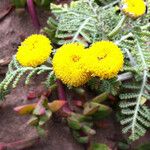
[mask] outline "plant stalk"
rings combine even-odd
[[[116,44],[118,45],[123,41],[131,37],[133,37],[133,35],[130,31],[130,33],[124,36],[122,36],[120,40],[115,41]]]
[[[58,96],[60,100],[66,100],[67,99],[66,96],[62,82],[58,79],[56,81],[57,84]]]
[[[30,16],[32,20],[32,22],[36,29],[37,27],[38,31],[40,29],[40,25],[39,20],[37,16],[37,14],[33,0],[27,0],[27,5]]]
[[[58,96],[59,100],[62,100],[67,101],[67,99],[63,85],[61,81],[62,80],[57,79],[56,81],[57,85]],[[62,109],[63,113],[67,115],[67,116],[71,114],[72,112],[72,111],[69,107],[68,103],[66,103],[63,107]]]
[[[130,72],[125,72],[127,73],[123,73],[119,75],[118,74],[117,81],[123,81],[131,79],[133,76],[134,75]]]
[[[104,101],[108,98],[109,94],[110,93],[105,92],[93,98],[91,101],[96,103],[100,103]]]
[[[120,30],[126,21],[127,20],[127,16],[125,15],[124,14],[122,18],[117,25],[108,35],[109,39],[110,38],[116,35]]]

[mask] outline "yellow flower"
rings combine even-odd
[[[145,0],[122,0],[122,8],[121,8],[124,13],[128,16],[135,19],[141,16],[145,13],[146,9],[146,5],[144,1]]]
[[[70,43],[72,44],[66,44],[59,48],[55,54],[52,63],[53,61],[53,69],[57,78],[62,80],[62,82],[68,85],[72,86],[77,87],[86,83],[89,79],[89,75],[85,70],[82,63],[81,62],[83,61],[81,61],[85,53],[85,49],[84,49],[83,45],[75,43]]]
[[[123,56],[123,55],[120,48],[116,47],[118,46],[113,43],[114,42],[106,41],[101,41],[93,44],[87,51],[86,57],[84,57],[88,59],[83,60],[84,65],[88,73],[89,72],[90,72],[92,76],[97,76],[101,78],[102,79],[109,79],[114,77],[117,76],[118,72],[122,69],[124,61]]]
[[[34,34],[30,36],[21,43],[21,46],[19,46],[18,51],[16,55],[16,58],[21,65],[26,67],[28,66],[35,67],[42,64],[48,59],[50,54],[52,50],[51,42],[50,41],[46,36],[39,34]]]

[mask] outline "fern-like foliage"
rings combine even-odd
[[[44,65],[34,68],[32,67],[24,67],[19,64],[16,59],[15,56],[14,56],[8,67],[8,71],[5,78],[0,84],[0,95],[2,96],[1,100],[3,97],[5,92],[10,88],[15,88],[22,76],[26,75],[25,82],[25,84],[29,84],[31,78],[35,75],[39,75],[44,73],[48,73],[47,80],[46,78],[46,83],[49,84],[53,81],[50,80],[54,79],[54,75],[51,67]]]
[[[95,91],[99,94],[105,92],[109,93],[115,96],[118,94],[120,87],[120,81],[117,81],[116,78],[111,79],[107,80],[101,80],[98,78],[94,78],[92,79],[88,82],[88,86],[89,86],[91,90]]]
[[[118,3],[119,2],[121,1],[119,0],[95,0],[95,2],[96,2],[100,5],[106,6],[106,7],[110,7]],[[107,6],[107,5],[108,5],[109,6]]]
[[[54,16],[53,19],[51,16],[48,20],[48,27],[45,28],[44,31],[49,37],[52,41],[59,45],[63,45],[64,43],[77,42],[83,43],[86,46],[88,46],[88,43],[92,43],[95,41],[100,40],[103,38],[108,38],[104,36],[106,36],[108,32],[112,30],[115,26],[120,17],[120,16],[116,14],[115,9],[112,7],[106,7],[108,8],[101,7],[96,3],[92,0],[81,0],[79,1],[71,2],[70,6],[66,5],[59,5],[51,4],[51,10]]]
[[[125,55],[125,63],[124,72],[128,72],[133,74],[133,79],[130,81],[122,82],[122,88],[124,92],[119,95],[122,100],[120,106],[125,119],[120,122],[125,126],[123,130],[124,133],[128,132],[131,133],[130,139],[134,140],[139,138],[141,136],[145,134],[146,128],[150,126],[150,111],[148,107],[144,102],[150,98],[149,92],[150,88],[148,81],[150,76],[149,70],[150,64],[149,48],[147,44],[150,34],[149,28],[150,28],[149,21],[150,15],[148,10],[148,14],[143,17],[138,19],[135,21],[128,19],[128,20],[121,32],[116,35],[112,38],[122,49]],[[116,26],[121,17],[121,14],[117,14],[113,6],[117,4],[120,1],[106,1],[100,0],[100,6],[93,0],[81,0],[79,1],[72,2],[70,6],[66,5],[57,5],[51,4],[51,9],[54,16],[48,19],[48,26],[44,30],[45,32],[53,42],[59,45],[63,45],[64,43],[77,42],[84,43],[85,46],[96,41],[104,39],[108,39],[107,36],[110,31]],[[115,79],[114,81],[110,80],[99,81],[95,83],[94,79],[90,83],[90,86],[95,89],[97,88],[100,93],[102,90],[107,91],[113,94],[117,94],[116,88],[115,86],[119,87],[118,83]],[[128,30],[125,29],[128,28]],[[94,84],[91,83],[94,82]]]
[[[122,85],[121,87],[122,91],[120,95],[121,102],[120,107],[124,118],[121,122],[122,125],[124,125],[123,132],[130,134],[130,139],[135,140],[144,135],[148,127],[150,127],[150,109],[147,104],[147,100],[150,99],[150,86],[149,82],[150,74],[150,47],[149,43],[150,35],[150,0],[147,0],[147,5],[148,9],[147,14],[140,18],[135,20],[129,19],[126,22],[123,26],[121,30],[117,30],[111,37],[110,34],[120,21],[122,17],[125,18],[122,13],[117,12],[114,6],[120,2],[120,0],[78,0],[76,1],[72,1],[70,5],[60,5],[50,4],[53,17],[49,17],[47,22],[48,26],[44,28],[43,32],[46,33],[53,43],[57,45],[62,45],[66,43],[77,42],[82,43],[86,46],[96,41],[105,40],[113,40],[122,49],[125,56],[125,66],[124,68],[125,78],[129,76],[133,77],[131,80],[123,81],[121,80],[123,76],[122,74],[117,77],[119,78],[108,80],[104,80],[100,81],[95,78],[89,82],[91,88],[100,92],[108,92],[114,95],[118,94],[118,89],[120,85],[120,81],[122,81]],[[26,74],[25,83],[28,84],[30,80],[33,75],[39,74],[47,72],[48,76],[46,82],[49,83],[54,79],[54,75],[51,67],[44,65],[35,68],[29,67],[24,67],[19,64],[14,57],[12,61],[9,66],[8,72],[5,79],[1,82],[0,86],[1,96],[11,85],[14,89],[22,76]]]
[[[120,104],[122,114],[124,115],[124,119],[120,123],[125,126],[123,129],[123,133],[130,133],[130,138],[131,140],[135,140],[144,135],[146,131],[147,128],[150,127],[150,109],[147,105],[146,107],[146,102],[150,97],[150,86],[149,82],[150,74],[150,55],[149,51],[150,49],[150,45],[148,44],[150,37],[150,25],[149,20],[150,14],[148,11],[148,14],[143,17],[143,21],[140,19],[135,22],[131,24],[133,28],[130,33],[130,38],[121,41],[120,45],[124,51],[126,55],[126,66],[124,69],[125,71],[129,71],[133,73],[134,77],[132,80],[127,81],[122,83],[122,89],[123,93],[120,94],[120,99],[122,100]]]

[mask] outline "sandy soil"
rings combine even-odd
[[[12,9],[6,17],[5,14],[6,10],[10,5],[8,0],[0,0],[0,79],[2,79],[7,69],[7,65],[13,54],[14,55],[18,46],[23,39],[29,35],[33,33],[37,33],[36,29],[32,25],[30,18],[27,11],[22,12],[18,13]],[[27,104],[26,97],[28,91],[32,90],[39,86],[40,84],[34,81],[33,81],[30,87],[25,87],[23,83],[22,83],[7,96],[6,99],[0,108],[0,142],[11,142],[28,138],[32,137],[37,135],[37,134],[34,128],[30,127],[26,124],[28,117],[21,117],[16,114],[13,110],[14,107],[23,104]],[[61,122],[55,121],[50,121],[48,128],[49,130],[47,138],[42,138],[39,143],[35,145],[31,148],[26,148],[29,150],[83,150],[84,148],[80,144],[76,143],[71,134],[68,127]],[[121,130],[119,124],[115,120],[113,115],[108,119],[109,125],[105,130],[105,128],[101,129],[97,129],[97,135],[92,139],[95,141],[108,144],[112,150],[118,150],[114,147],[121,138]],[[38,14],[42,27],[46,25],[46,21],[50,13],[42,10],[38,10]],[[150,137],[149,133],[140,140],[132,144],[133,147],[131,149],[140,143],[143,143],[143,141],[148,141],[149,137]]]

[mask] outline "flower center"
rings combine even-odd
[[[99,56],[96,58],[100,61],[108,56],[107,55],[106,53],[104,56]]]
[[[75,63],[76,62],[80,60],[80,57],[75,55],[73,57],[72,55],[72,59]]]

